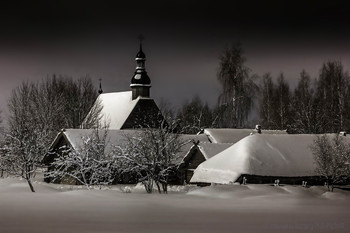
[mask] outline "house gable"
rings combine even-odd
[[[58,154],[62,154],[62,151],[67,149],[69,148],[73,148],[72,145],[69,140],[66,136],[63,131],[58,134],[53,142],[50,147],[48,153],[46,153],[41,162],[43,164],[47,166],[51,165],[51,164],[54,160]]]

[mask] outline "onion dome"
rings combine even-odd
[[[146,57],[144,52],[142,50],[142,44],[140,44],[140,49],[135,58],[137,64],[135,72],[131,80],[131,85],[129,86],[140,86],[145,85],[149,86],[151,83],[151,81],[146,71],[145,66]]]

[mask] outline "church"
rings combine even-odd
[[[145,63],[146,56],[142,49],[142,44],[140,44],[140,48],[135,58],[137,65],[133,76],[132,76],[130,85],[131,91],[103,93],[100,83],[99,96],[81,125],[80,129],[62,129],[58,134],[52,143],[48,152],[41,161],[48,172],[53,170],[52,164],[57,156],[61,155],[68,149],[78,150],[82,147],[84,138],[90,137],[94,132],[94,127],[100,127],[108,129],[108,142],[105,149],[106,153],[110,153],[115,145],[120,145],[125,143],[125,136],[137,134],[138,129],[145,128],[157,128],[162,124],[166,123],[162,114],[155,102],[150,96],[151,81],[146,71]],[[73,179],[62,183],[76,184],[76,180]],[[52,182],[51,178],[45,176],[45,182]],[[57,181],[60,183],[63,181]]]
[[[108,125],[109,130],[114,130],[129,129],[149,127],[152,128],[157,128],[164,119],[158,107],[155,102],[150,96],[151,81],[146,71],[145,63],[146,59],[146,56],[142,49],[142,44],[140,44],[140,48],[135,59],[137,64],[135,72],[131,80],[131,91],[105,93],[104,94],[100,84],[99,96],[96,101],[90,112],[82,123],[81,128],[91,128],[91,121],[97,121],[93,116],[98,109],[99,114],[97,122],[99,126]]]

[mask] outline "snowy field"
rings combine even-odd
[[[220,185],[201,188],[193,187],[172,187],[168,195],[155,193],[147,195],[141,186],[113,186],[99,190],[87,190],[83,187],[48,184],[37,181],[33,183],[37,193],[31,193],[26,182],[13,178],[0,179],[0,232],[48,233],[65,232],[63,233],[116,232],[126,233],[131,232],[157,232],[161,233],[174,232],[188,233],[199,232],[325,232],[350,232],[350,191],[335,189],[335,193],[328,193],[324,187],[304,188],[300,186],[283,186],[277,187],[266,185]]]

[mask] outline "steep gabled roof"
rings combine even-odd
[[[232,146],[199,165],[195,172],[190,182],[197,182],[218,183],[225,184],[234,182],[243,174],[267,176],[283,176],[287,177],[308,176],[316,176],[313,155],[310,148],[315,138],[315,135],[271,135],[255,134],[244,138]]]
[[[197,142],[197,141],[210,143],[209,142],[207,136],[203,134],[196,135],[188,134],[182,134],[179,136],[179,140],[182,142],[186,142],[180,149],[177,154],[176,156],[177,158],[176,163],[181,163],[186,155],[187,155],[192,146],[194,141]]]
[[[136,105],[139,100],[139,98],[132,100],[132,91],[126,91],[124,92],[119,92],[100,94],[96,102],[98,103],[100,102],[103,107],[101,111],[102,121],[107,120],[110,129],[121,129],[127,119]]]
[[[100,104],[102,107],[100,114],[100,125],[109,124],[109,129],[117,130],[122,129],[140,128],[140,126],[147,127],[156,127],[161,122],[163,118],[158,107],[152,98],[144,97],[139,97],[133,100],[132,99],[132,91],[126,91],[124,92],[117,92],[100,94],[95,102],[95,106],[91,108],[93,110],[99,107],[94,107]],[[84,128],[84,121],[82,125]]]
[[[206,134],[211,142],[216,143],[235,143],[255,132],[253,129],[238,129],[226,128],[214,129],[210,128],[204,130],[204,134]],[[287,132],[286,131],[278,130],[262,130],[262,134],[287,134]]]

